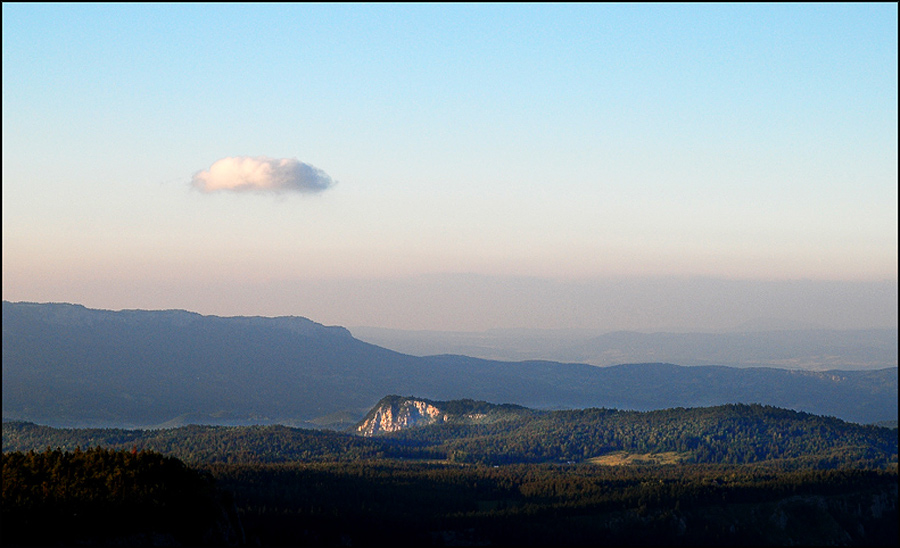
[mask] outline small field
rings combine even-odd
[[[688,456],[688,453],[669,452],[633,453],[625,451],[616,451],[604,455],[587,459],[588,463],[611,466],[636,465],[658,465],[675,464],[679,463]]]

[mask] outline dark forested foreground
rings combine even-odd
[[[897,429],[866,426],[761,405],[639,412],[599,409],[553,412],[516,410],[505,418],[495,413],[489,423],[470,424],[450,421],[368,438],[350,434],[279,427],[187,427],[167,430],[57,429],[25,423],[3,423],[3,544],[88,544],[325,546],[348,545],[391,546],[466,545],[532,546],[659,545],[895,545],[898,540]],[[463,401],[444,407],[467,412]]]
[[[4,452],[2,456],[2,541],[4,545],[50,546],[55,545],[217,545],[236,544],[241,541],[240,522],[229,494],[215,487],[215,482],[210,475],[187,467],[180,460],[147,451],[118,451],[96,448],[64,452],[58,449],[41,452]]]
[[[893,470],[784,470],[756,465],[698,465],[612,466],[543,464],[492,466],[374,460],[353,462],[258,464],[210,464],[190,471],[177,461],[154,453],[98,450],[70,453],[49,450],[43,453],[5,453],[3,457],[3,545],[136,545],[391,546],[466,545],[527,546],[662,545],[822,545],[895,546],[897,541],[897,471]],[[211,491],[210,477],[215,478],[218,492]]]
[[[661,545],[828,545],[897,545],[897,471],[849,470],[778,471],[755,466],[699,465],[625,467],[566,465],[453,466],[434,464],[383,462],[351,463],[256,465],[214,465],[209,468],[222,488],[234,493],[248,538],[275,545],[373,545],[396,546],[459,545],[536,546]]]

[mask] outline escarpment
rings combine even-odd
[[[354,432],[364,436],[374,436],[410,428],[448,422],[473,424],[493,422],[521,417],[524,414],[530,414],[534,411],[524,407],[508,404],[493,404],[482,401],[469,400],[435,401],[421,398],[392,395],[384,398],[370,410],[366,417],[355,426]]]

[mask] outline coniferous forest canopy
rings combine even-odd
[[[197,426],[160,430],[58,429],[15,421],[3,424],[3,506],[4,538],[25,545],[74,542],[99,543],[125,538],[130,543],[305,545],[595,545],[601,542],[622,545],[894,545],[897,539],[897,430],[757,405],[636,412],[601,409],[548,412],[468,401],[430,402],[463,416],[474,408],[492,417],[488,423],[450,421],[369,437],[343,432],[306,430],[276,426],[231,427]],[[97,519],[112,504],[126,516],[134,509],[142,519],[122,517],[111,530]],[[75,508],[86,508],[77,523],[58,518],[66,530],[45,525]]]

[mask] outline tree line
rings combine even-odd
[[[646,412],[594,409],[513,414],[506,420],[495,420],[482,424],[450,422],[408,429],[369,439],[346,432],[309,430],[279,426],[191,426],[161,430],[82,429],[59,429],[19,422],[3,423],[3,450],[25,450],[55,447],[71,450],[77,447],[101,446],[119,449],[139,448],[174,456],[190,463],[253,463],[359,461],[381,459],[445,460],[460,463],[503,464],[557,462],[579,462],[618,451],[641,453],[677,452],[684,463],[709,464],[743,464],[791,460],[797,467],[832,468],[846,467],[869,468],[897,466],[898,454],[898,429],[848,423],[838,419],[754,404],[685,409],[679,408]]]

